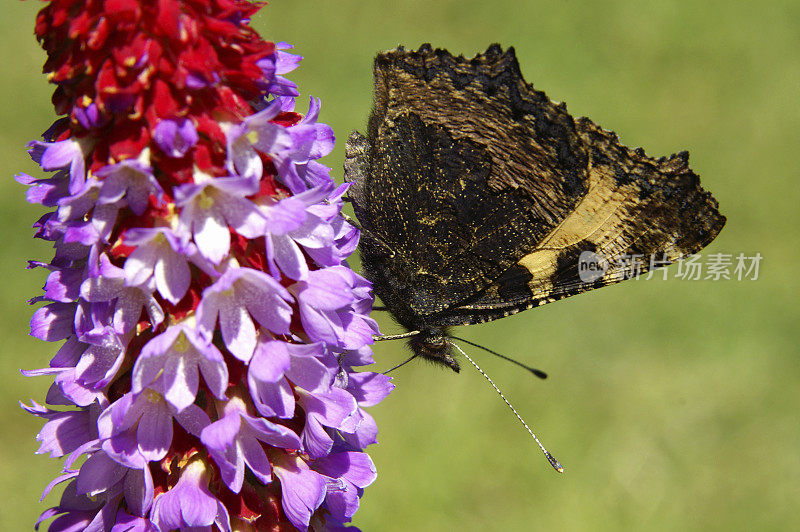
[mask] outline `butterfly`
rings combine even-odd
[[[555,103],[523,79],[513,48],[503,50],[497,43],[470,59],[424,45],[414,52],[400,47],[377,55],[374,66],[375,102],[365,137],[355,131],[346,142],[345,179],[351,183],[348,193],[362,230],[360,252],[364,273],[389,312],[409,332],[413,355],[459,371],[448,340],[448,327],[486,322],[624,280],[699,251],[718,235],[726,221],[712,195],[701,188],[698,176],[689,168],[687,151],[656,159],[621,144],[616,135],[585,118],[573,119],[563,103]],[[642,257],[636,269],[626,258]]]

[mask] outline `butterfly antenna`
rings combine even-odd
[[[421,333],[418,331],[411,331],[405,333],[393,335],[373,335],[373,340],[377,342],[378,341],[394,340],[407,338],[415,336]]]
[[[545,379],[549,376],[545,372],[522,363],[512,358],[499,353],[483,346],[462,338],[451,336],[451,338],[468,344],[474,347],[476,347],[525,369],[541,379]]]
[[[565,472],[563,466],[550,454],[520,415],[489,376],[482,370],[474,360],[470,357],[456,344],[451,342],[451,345],[457,349],[479,372],[491,385],[533,438],[543,453],[550,464],[557,472],[561,473]]]
[[[385,375],[392,371],[393,371],[401,367],[415,359],[418,356],[415,354],[403,362],[381,373]]]

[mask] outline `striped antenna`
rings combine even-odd
[[[412,337],[420,334],[420,331],[410,331],[405,333],[393,335],[373,335],[372,339],[376,342],[379,341],[383,341],[401,339]]]
[[[559,473],[563,473],[564,469],[557,459],[551,455],[539,440],[535,434],[493,381],[478,365],[475,361],[460,348],[457,344],[450,342],[452,346],[456,348],[478,371],[491,385],[533,438],[544,455],[552,467]]]

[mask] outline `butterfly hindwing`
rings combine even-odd
[[[620,145],[614,134],[603,130],[585,118],[577,124],[590,149],[591,157],[589,190],[569,216],[528,254],[485,289],[436,317],[444,325],[462,325],[487,321],[597,288],[610,285],[668,264],[700,250],[713,240],[725,224],[725,217],[718,212],[716,200],[699,186],[699,177],[688,167],[688,154],[684,153],[656,160]]]

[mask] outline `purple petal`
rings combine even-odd
[[[309,105],[309,109],[305,117],[301,121],[301,123],[308,124],[312,124],[316,122],[318,118],[321,107],[321,100],[318,98],[310,97]],[[281,74],[286,72],[277,72]]]
[[[359,452],[342,452],[332,454],[314,463],[314,468],[321,473],[327,476],[335,478],[342,478],[360,488],[365,488],[374,482],[377,477],[377,471],[372,460],[367,453]]]
[[[70,453],[82,445],[96,437],[96,429],[91,429],[95,418],[88,409],[64,411],[62,412],[45,408],[34,402],[32,407],[20,404],[24,409],[33,414],[48,420],[38,434],[36,439],[42,443],[36,454],[50,453],[50,457],[60,457]]]
[[[261,414],[267,417],[274,416],[285,419],[290,418],[294,415],[295,407],[295,402],[292,390],[288,382],[283,378],[277,383],[258,381],[248,375],[248,385],[256,407]]]
[[[266,214],[269,231],[274,234],[284,234],[297,229],[301,227],[306,218],[306,205],[296,196],[291,196],[266,207]]]
[[[270,422],[264,419],[243,414],[243,418],[251,429],[255,432],[257,438],[262,441],[274,447],[278,447],[286,449],[300,449],[301,445],[299,437],[293,431],[287,427]]]
[[[258,480],[265,484],[269,483],[272,477],[271,472],[272,469],[263,447],[259,441],[255,438],[242,438],[239,445],[239,450],[244,461]]]
[[[275,72],[278,74],[286,74],[296,69],[303,57],[298,55],[287,53],[280,50],[280,49],[275,53],[276,57],[276,61]],[[287,47],[291,47],[285,43],[283,43]]]
[[[149,197],[151,193],[161,196],[164,192],[154,176],[149,161],[149,150],[146,150],[139,159],[129,159],[116,164],[107,166],[97,171],[95,175],[103,180],[97,200],[98,204],[115,204],[125,197],[131,210],[136,214],[142,214],[148,207]]]
[[[230,232],[226,222],[219,212],[213,209],[209,209],[204,212],[204,217],[197,216],[194,221],[194,240],[203,256],[218,265],[228,253],[230,246]]]
[[[87,459],[81,467],[77,482],[77,492],[80,494],[85,494],[92,496],[107,490],[122,480],[126,472],[126,469],[103,453],[96,453]]]
[[[191,281],[191,273],[187,262],[185,258],[175,253],[166,252],[155,265],[154,272],[154,276],[158,290],[163,296],[173,303],[180,301],[187,291]]]
[[[160,378],[160,388],[166,400],[179,412],[194,402],[199,386],[199,368],[211,392],[220,399],[224,398],[224,393],[228,380],[228,372],[222,355],[216,347],[192,329],[184,325],[175,325],[149,341],[143,348],[133,370],[132,389],[136,394]]]
[[[211,494],[207,487],[209,474],[200,460],[190,462],[183,470],[177,484],[170,490],[160,495],[155,499],[151,513],[151,520],[162,530],[193,530],[211,526],[216,523],[221,530],[230,532],[230,519],[224,505]]]
[[[162,355],[168,353],[179,334],[183,331],[180,326],[168,327],[165,332],[152,338],[143,346],[135,365],[132,380],[132,389],[134,393],[138,393],[155,381],[160,374],[163,367]]]
[[[310,305],[300,303],[300,308],[301,316],[301,320],[304,330],[312,341],[322,341],[334,345],[339,345],[339,340],[343,333],[343,328],[341,322],[335,314],[324,313]]]
[[[42,340],[51,342],[62,340],[73,334],[73,323],[76,307],[75,303],[52,303],[37,310],[32,317],[30,335]]]
[[[341,276],[328,268],[309,272],[308,279],[305,284],[297,287],[300,291],[299,299],[304,303],[321,310],[335,310],[353,303],[353,296],[349,284]]]
[[[84,272],[84,268],[78,267],[79,268],[60,269],[54,270],[48,277],[44,289],[44,294],[45,298],[55,301],[67,303],[76,300],[80,294],[80,287],[83,280]]]
[[[199,137],[192,121],[186,117],[173,120],[162,120],[155,128],[153,134],[154,139],[161,150],[170,157],[177,158],[183,157],[198,141]]]
[[[358,372],[349,374],[347,390],[352,394],[360,406],[365,407],[374,406],[387,396],[395,388],[391,381],[391,377],[380,373],[366,372]]]
[[[342,436],[349,444],[356,448],[363,449],[372,444],[377,443],[377,438],[378,430],[377,425],[372,417],[362,409],[359,409],[354,418],[356,422],[356,428],[354,432],[343,432]]]
[[[256,330],[252,320],[246,308],[240,307],[226,306],[220,308],[219,320],[221,332],[226,345],[232,354],[246,363],[250,358],[255,348],[256,342]]]
[[[175,418],[187,432],[195,436],[199,437],[203,429],[211,423],[210,419],[206,413],[199,406],[192,404],[180,412],[175,414]]]
[[[311,458],[320,458],[326,455],[331,451],[333,444],[333,440],[317,417],[308,417],[306,423],[301,435],[304,449]]]
[[[293,356],[291,360],[291,368],[287,373],[287,377],[295,384],[308,391],[324,390],[328,389],[333,378],[331,371],[319,360],[312,356]]]
[[[274,383],[281,379],[290,366],[290,344],[280,341],[267,341],[259,344],[250,362],[249,370],[249,374],[258,381]]]
[[[271,238],[273,251],[277,264],[283,273],[291,279],[302,280],[306,278],[309,272],[305,257],[296,243],[289,237],[274,234]]]
[[[149,467],[139,469],[129,469],[124,480],[123,491],[127,507],[139,515],[147,515],[148,512],[153,502],[154,490],[153,481]]]
[[[238,453],[235,445],[239,435],[242,423],[240,413],[232,410],[216,421],[204,428],[201,433],[201,440],[205,445],[214,461],[220,469],[222,479],[231,490],[237,493],[240,491],[244,478],[244,460]]]
[[[145,458],[150,461],[159,460],[165,456],[172,441],[173,433],[173,418],[163,398],[154,393],[147,391],[143,395],[149,395],[153,399],[144,399],[150,403],[145,415],[140,418],[137,433],[137,439],[140,451]]]
[[[282,458],[274,469],[281,482],[282,503],[284,512],[291,523],[302,530],[306,530],[309,524],[312,513],[322,504],[326,491],[326,482],[319,474],[311,470],[300,458],[287,456]]]

